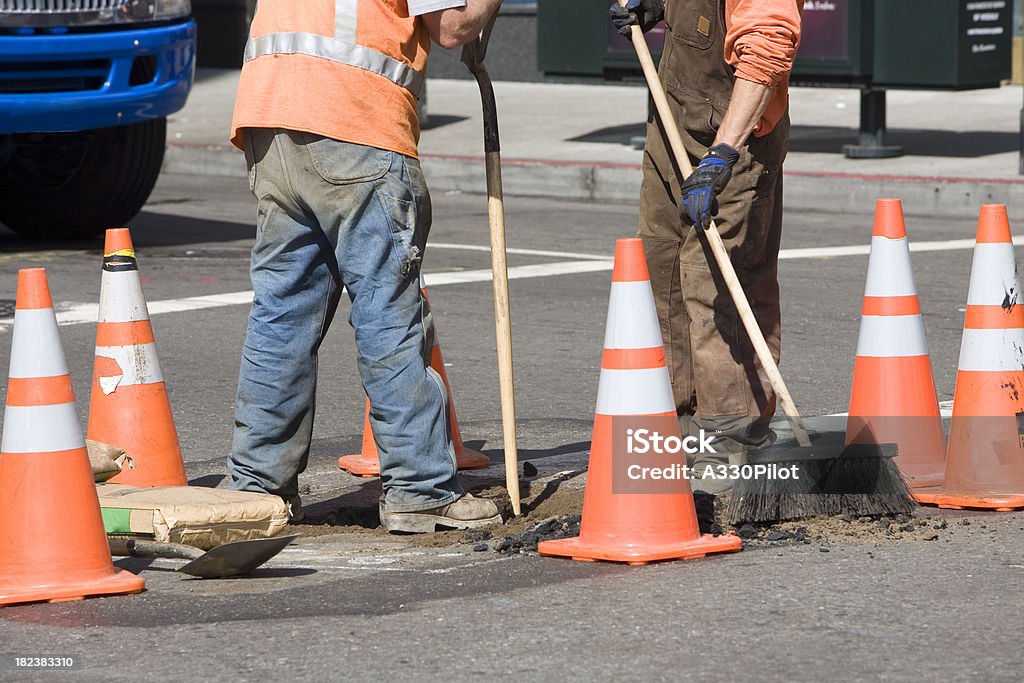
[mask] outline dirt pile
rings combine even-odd
[[[502,526],[489,530],[469,532],[461,531],[441,531],[431,534],[401,536],[409,546],[439,548],[467,544],[477,546],[477,550],[495,550],[499,552],[515,552],[535,550],[540,540],[578,535],[580,512],[582,508],[583,489],[570,480],[580,473],[568,472],[522,483],[522,516],[512,517],[511,503],[503,486],[491,486],[471,490],[474,495],[494,499],[506,521]],[[312,537],[334,534],[351,534],[363,536],[378,536],[387,534],[381,529],[378,507],[339,506],[316,515],[308,514],[302,522],[288,525],[285,533],[297,533]]]
[[[910,515],[854,516],[849,515],[821,517],[767,524],[744,524],[737,527],[726,523],[728,499],[724,497],[715,498],[697,493],[695,501],[702,533],[737,533],[748,546],[787,544],[818,544],[929,541],[939,540],[942,534],[949,534],[950,526],[946,520],[928,516],[928,510],[922,507]]]
[[[823,517],[769,524],[746,524],[735,527],[726,522],[727,498],[696,494],[694,500],[701,532],[714,534],[733,533],[741,537],[748,548],[791,545],[818,545],[826,549],[829,545],[936,541],[960,528],[971,524],[967,519],[952,521],[925,508],[918,509],[912,515]],[[398,537],[411,547],[442,548],[467,545],[474,552],[519,553],[534,553],[540,541],[578,535],[584,491],[576,471],[523,482],[523,515],[511,517],[511,505],[503,486],[489,486],[472,490],[475,495],[492,498],[498,503],[506,520],[504,525],[490,529],[473,531],[441,531],[436,533]],[[353,534],[378,537],[386,533],[381,529],[378,511],[375,507],[336,507],[319,516],[310,516],[302,523],[289,526],[287,533],[300,533],[310,537],[332,534]]]

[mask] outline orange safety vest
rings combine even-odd
[[[423,85],[430,40],[424,23],[408,14],[407,0],[260,0],[246,47],[232,123],[231,143],[242,147],[241,129],[248,127],[279,127],[416,156],[420,129],[415,104]]]

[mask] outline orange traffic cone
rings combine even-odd
[[[1024,312],[1006,208],[1002,205],[986,205],[981,208],[957,376],[944,482],[941,487],[911,492],[919,502],[947,508],[983,508],[1004,511],[1024,507],[1024,438],[1021,431],[1021,416],[1024,412]]]
[[[156,351],[153,333],[140,281],[134,250],[128,228],[117,228],[106,232],[88,433],[88,438],[122,448],[132,456],[135,467],[124,469],[109,481],[143,487],[187,485],[184,465],[164,381]]]
[[[45,601],[52,602],[79,600],[89,596],[139,593],[145,585],[142,578],[113,567],[85,443],[80,427],[72,386],[61,344],[44,268],[19,270],[7,398],[0,456],[0,605]]]
[[[490,464],[490,460],[486,455],[464,446],[457,418],[451,389],[445,368],[440,345],[435,334],[435,342],[432,350],[430,366],[440,375],[448,394],[451,431],[457,466],[459,470],[487,468]],[[378,477],[380,473],[379,455],[369,421],[370,404],[367,399],[365,414],[361,453],[357,454],[341,456],[338,461],[339,468],[355,475],[369,478]],[[421,281],[421,292],[425,299],[427,295]]]
[[[910,487],[934,486],[942,482],[945,463],[945,441],[916,288],[913,275],[900,199],[881,199],[877,202],[847,427],[847,443],[896,443],[899,451],[895,461]]]
[[[648,454],[632,460],[623,444],[633,433],[656,424],[666,445],[670,439],[681,440],[660,330],[641,239],[617,240],[612,285],[580,535],[574,538],[541,542],[538,549],[541,555],[562,556],[584,561],[605,560],[642,564],[657,560],[698,558],[713,553],[739,551],[742,545],[739,537],[700,535],[690,483],[679,476],[667,488],[658,486],[667,480],[639,482],[630,474],[655,461]]]

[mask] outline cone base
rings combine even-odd
[[[380,470],[379,458],[375,456],[366,456],[362,454],[342,455],[338,460],[339,468],[356,476],[367,478],[379,478]],[[464,448],[457,453],[456,460],[458,470],[484,469],[490,466],[491,462],[487,456],[472,449]]]
[[[927,491],[921,490],[912,490],[911,495],[919,504],[935,506],[946,509],[978,509],[1000,511],[1010,511],[1024,509],[1024,494],[979,494],[964,492],[947,491],[942,489],[932,489]]]
[[[338,464],[339,468],[353,475],[368,478],[375,478],[379,477],[380,469],[379,459],[375,456],[367,456],[360,454],[345,455],[338,458]]]
[[[580,537],[546,541],[539,544],[538,549],[540,555],[566,557],[580,561],[594,561],[598,560],[629,563],[631,565],[641,565],[656,561],[698,559],[710,554],[736,552],[742,550],[742,542],[740,538],[732,535],[718,536],[703,534],[692,540],[666,544],[659,546],[653,545],[643,548],[637,547],[633,548],[589,542]]]
[[[38,602],[55,602],[76,601],[91,597],[140,593],[144,587],[144,579],[122,569],[114,568],[111,574],[103,578],[77,582],[73,581],[68,582],[62,581],[53,585],[6,585],[0,579],[0,606]]]
[[[457,467],[460,470],[484,469],[490,466],[491,462],[487,456],[475,450],[463,447],[456,455]]]

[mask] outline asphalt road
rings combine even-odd
[[[921,510],[928,529],[946,524],[935,540],[865,534],[809,542],[752,543],[739,555],[639,567],[562,561],[525,554],[475,552],[455,533],[433,545],[372,530],[309,535],[247,580],[196,581],[172,572],[175,562],[117,561],[147,579],[147,592],[134,596],[0,609],[0,654],[80,655],[82,666],[73,672],[37,674],[63,680],[410,680],[507,676],[604,680],[1019,680],[1024,661],[1019,641],[1024,625],[1024,513],[992,514]],[[200,309],[193,298],[246,292],[254,205],[243,180],[169,175],[162,178],[146,210],[132,226],[150,308],[153,324],[190,479],[205,486],[221,484],[231,433],[232,403],[247,309],[240,294]],[[635,206],[507,199],[510,259],[521,458],[536,465],[540,484],[581,486],[580,477],[557,473],[584,469],[593,415],[614,241],[635,231]],[[783,373],[804,414],[842,413],[848,402],[867,254],[829,256],[818,248],[868,245],[871,206],[860,216],[807,211],[787,215],[781,274],[784,303]],[[500,479],[502,450],[487,251],[464,248],[487,245],[486,204],[479,195],[434,196],[435,222],[424,268],[465,441],[491,456],[494,466],[465,480],[481,486]],[[302,480],[309,513],[316,519],[348,507],[369,509],[379,492],[378,484],[339,472],[336,456],[359,449],[364,403],[343,308],[321,352],[318,410],[310,468]],[[940,401],[951,400],[971,261],[970,248],[915,252],[914,263]],[[4,232],[0,242],[0,318],[11,315],[18,267],[45,265],[58,309],[69,315],[98,299],[101,241],[27,247]],[[83,419],[88,406],[95,324],[83,322],[60,327]],[[916,243],[973,238],[971,222],[918,215],[907,206],[910,237]],[[0,349],[9,352],[10,326],[0,320]],[[0,680],[28,680],[23,672],[0,668]]]

